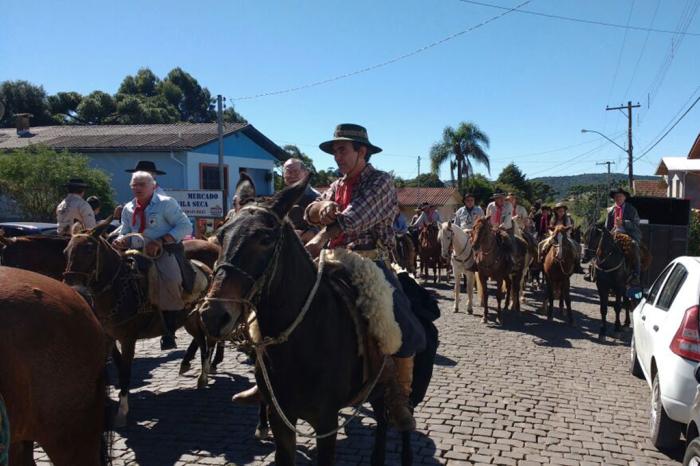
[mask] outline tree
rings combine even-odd
[[[405,181],[405,187],[445,187],[444,181],[443,183],[436,174],[432,173],[424,173],[413,179]]]
[[[48,108],[56,124],[61,124],[70,123],[78,119],[77,109],[83,98],[83,96],[76,92],[59,92],[56,94],[48,97]]]
[[[88,124],[106,124],[114,121],[116,117],[115,113],[117,108],[114,100],[111,95],[101,91],[95,91],[82,99],[76,110],[78,119],[83,123]]]
[[[475,201],[480,204],[487,204],[490,200],[494,192],[494,188],[493,183],[484,176],[479,174],[476,174],[467,181],[465,192],[471,192],[475,197]]]
[[[14,127],[16,123],[14,115],[18,113],[29,113],[33,115],[32,120],[33,124],[38,125],[50,125],[54,123],[49,110],[48,102],[46,93],[42,86],[38,86],[22,80],[15,81],[5,81],[0,84],[0,102],[4,104],[5,110],[3,117],[0,120],[0,127]]]
[[[456,129],[448,126],[444,129],[442,141],[434,144],[430,150],[431,168],[432,172],[437,174],[441,165],[449,160],[452,173],[455,167],[457,171],[457,186],[461,193],[463,185],[463,174],[467,181],[474,174],[472,160],[485,166],[490,174],[490,159],[483,147],[489,148],[490,142],[489,137],[475,124],[471,122],[461,122]]]
[[[541,200],[543,202],[551,202],[556,194],[555,190],[549,185],[543,182],[539,181],[528,181],[531,189],[532,197],[533,201],[537,200]]]
[[[109,212],[114,207],[113,194],[109,176],[103,171],[89,167],[87,157],[79,154],[55,151],[45,146],[33,145],[26,148],[0,154],[0,193],[16,201],[19,207],[30,220],[56,222],[55,208],[67,192],[63,186],[70,178],[83,178],[89,185],[86,195],[96,195],[101,199],[104,211]]]
[[[495,182],[505,185],[508,185],[515,189],[515,191],[520,197],[532,201],[532,192],[531,187],[527,181],[524,174],[521,171],[513,162],[504,168]]]

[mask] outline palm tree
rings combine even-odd
[[[471,122],[461,122],[456,129],[449,126],[444,129],[442,141],[434,144],[430,150],[431,172],[437,174],[441,165],[450,159],[450,169],[454,180],[454,169],[457,168],[458,189],[461,191],[463,185],[462,180],[463,174],[467,181],[473,173],[472,160],[485,166],[490,174],[490,162],[488,154],[484,151],[484,147],[489,148],[490,142],[489,137],[475,124]]]

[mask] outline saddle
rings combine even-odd
[[[622,250],[625,257],[625,262],[628,269],[632,268],[634,264],[635,258],[633,239],[627,234],[617,232],[619,233],[614,233],[614,240],[618,247]],[[651,256],[647,246],[643,243],[639,241],[638,245],[640,253],[640,267],[642,271],[647,270],[651,262]]]

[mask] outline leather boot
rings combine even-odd
[[[246,406],[260,405],[262,399],[260,395],[259,389],[257,385],[255,385],[248,389],[238,393],[233,396],[232,401],[236,404]]]
[[[402,432],[415,430],[416,424],[413,416],[409,398],[411,391],[413,376],[414,357],[412,356],[406,358],[392,357],[390,361],[394,364],[387,364],[387,367],[392,366],[386,374],[391,376],[391,372],[395,372],[395,377],[391,377],[387,382],[385,397],[390,422],[394,425],[399,432]]]

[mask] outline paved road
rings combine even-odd
[[[414,435],[415,464],[487,464],[520,465],[555,464],[576,465],[677,464],[683,448],[668,456],[655,450],[647,440],[648,388],[644,382],[632,377],[627,371],[630,331],[601,344],[596,337],[599,324],[592,286],[577,278],[573,287],[577,325],[574,329],[557,320],[548,322],[527,304],[521,318],[510,317],[504,328],[482,324],[480,307],[474,316],[452,312],[452,301],[446,287],[436,288],[444,315],[436,322],[442,336],[433,382],[425,401],[417,410],[418,431]],[[113,450],[116,465],[164,466],[169,465],[272,464],[273,443],[253,440],[256,409],[232,406],[230,395],[249,386],[252,373],[243,356],[229,350],[221,370],[204,390],[195,390],[195,374],[180,378],[176,373],[183,351],[160,352],[157,339],[138,344],[129,426],[116,434]],[[367,418],[352,422],[338,443],[338,464],[369,464],[374,421]],[[315,451],[311,442],[299,444],[299,464],[308,464]],[[395,436],[390,443],[388,464],[398,464],[399,446]],[[179,349],[189,342],[189,338],[178,333]]]

